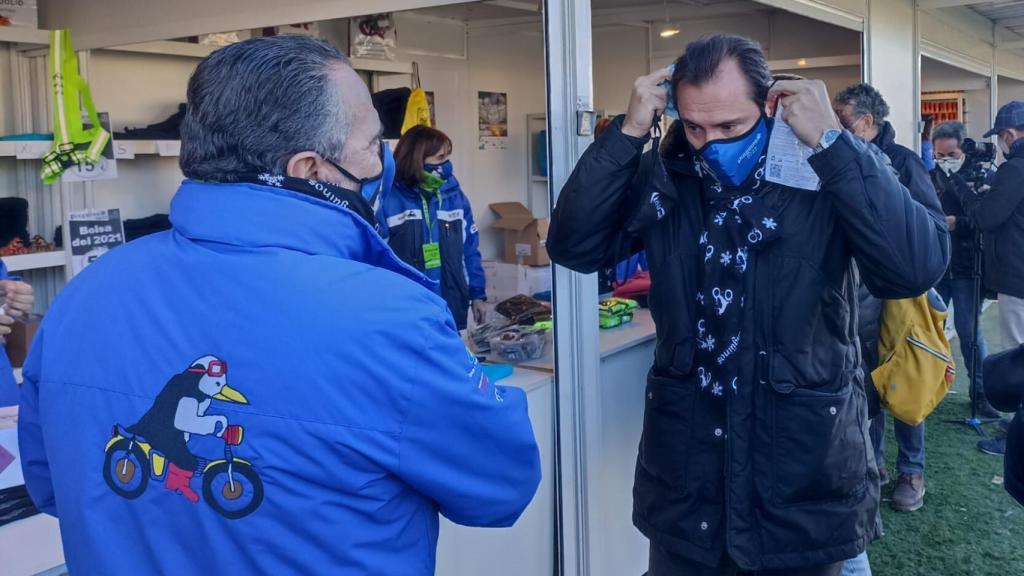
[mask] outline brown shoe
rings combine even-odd
[[[922,508],[925,492],[925,481],[923,475],[911,475],[902,473],[898,476],[897,485],[893,494],[891,506],[894,510],[902,512],[912,512]]]

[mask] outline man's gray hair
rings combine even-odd
[[[859,118],[867,114],[872,114],[876,125],[880,125],[889,115],[890,109],[880,92],[869,84],[863,83],[847,87],[838,94],[835,99],[837,103],[853,105],[854,114]]]
[[[339,65],[349,65],[349,60],[332,45],[324,41],[304,36],[279,36],[248,40],[219,49],[200,62],[190,79],[187,91],[187,111],[182,124],[180,166],[186,178],[203,181],[235,182],[244,174],[266,172],[285,174],[288,160],[297,152],[313,151],[328,159],[339,159],[349,133],[351,120],[340,95],[337,72]]]
[[[932,132],[932,142],[941,139],[957,139],[957,147],[961,147],[966,137],[966,129],[963,123],[956,121],[947,121],[934,128]]]

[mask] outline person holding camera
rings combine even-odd
[[[976,293],[975,277],[980,271],[976,269],[976,262],[981,246],[974,222],[966,215],[960,198],[973,194],[973,189],[986,173],[978,168],[979,163],[964,153],[965,141],[974,144],[966,136],[966,129],[962,123],[953,121],[941,124],[934,129],[932,139],[936,167],[932,172],[932,178],[946,217],[951,236],[951,262],[945,276],[936,288],[947,305],[952,301],[955,309],[954,320],[962,354],[971,378],[972,387],[971,396],[977,417],[986,419],[1001,418],[1001,414],[993,408],[987,399],[982,384],[982,363],[987,355],[987,348],[983,333],[974,331],[980,323],[982,295]],[[977,355],[975,362],[970,360],[976,349]],[[976,365],[977,375],[973,374]]]
[[[1006,160],[998,169],[989,190],[982,188],[979,194],[960,194],[966,218],[984,233],[985,284],[998,295],[1001,333],[1004,347],[1017,347],[1024,343],[1024,101],[1011,101],[999,110],[993,128],[984,134],[985,139],[998,134],[998,144]]]

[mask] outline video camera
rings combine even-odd
[[[996,156],[995,144],[988,142],[979,142],[970,138],[964,138],[961,148],[965,156],[964,166],[959,173],[973,190],[977,191],[983,186],[987,184],[991,173],[991,168]]]

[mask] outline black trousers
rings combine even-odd
[[[666,551],[659,546],[652,543],[650,549],[650,558],[648,576],[840,576],[842,572],[843,562],[821,566],[791,569],[751,571],[743,571],[726,555],[718,567],[712,568]]]

